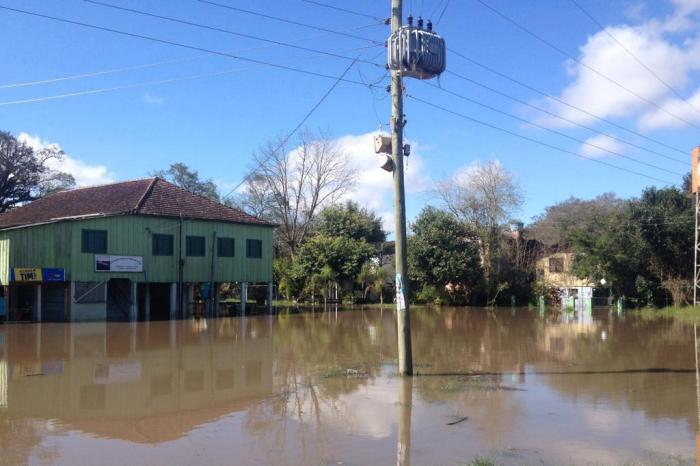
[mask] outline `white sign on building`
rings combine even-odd
[[[143,256],[130,256],[108,255],[95,255],[95,270],[98,272],[125,272],[138,273],[143,272]]]

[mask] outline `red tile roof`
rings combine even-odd
[[[143,215],[208,220],[269,226],[275,225],[213,200],[190,192],[160,178],[148,178],[139,180],[129,181],[100,186],[81,188],[54,193],[23,206],[15,208],[0,215],[0,229],[30,225],[84,217],[122,215]]]

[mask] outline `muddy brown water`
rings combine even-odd
[[[695,464],[700,453],[698,384],[693,326],[668,319],[646,320],[631,314],[616,316],[603,309],[582,315],[517,309],[414,309],[412,317],[416,377],[403,378],[396,376],[396,328],[392,309],[349,310],[174,322],[0,325],[0,464],[59,464],[354,465],[466,465],[478,458],[501,464]]]

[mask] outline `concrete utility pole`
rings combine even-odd
[[[392,158],[394,163],[393,178],[395,225],[396,288],[399,373],[403,375],[413,375],[410,320],[408,296],[406,226],[403,151],[403,128],[404,124],[403,105],[403,91],[401,70],[392,70],[391,75],[392,117]],[[402,27],[402,0],[392,0],[391,30],[393,34]]]

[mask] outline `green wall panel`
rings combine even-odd
[[[68,281],[103,281],[113,278],[127,278],[137,282],[176,282],[178,278],[178,258],[180,223],[178,219],[142,216],[115,216],[68,221],[19,229],[0,231],[0,280],[6,284],[10,267],[61,267],[66,269]],[[214,233],[219,237],[230,237],[235,239],[235,257],[215,258],[215,281],[222,282],[244,281],[255,282],[267,282],[272,280],[273,239],[273,229],[269,227],[204,221],[183,220],[182,256],[185,262],[184,282],[204,282],[210,279],[212,260],[212,242]],[[94,254],[81,252],[81,232],[82,228],[107,230],[107,254],[118,255],[143,256],[145,273],[107,273],[95,271]],[[174,256],[152,256],[152,234],[172,234],[174,239]],[[189,235],[205,236],[205,257],[185,257],[185,237]],[[245,239],[258,239],[263,241],[263,255],[261,259],[245,258]]]

